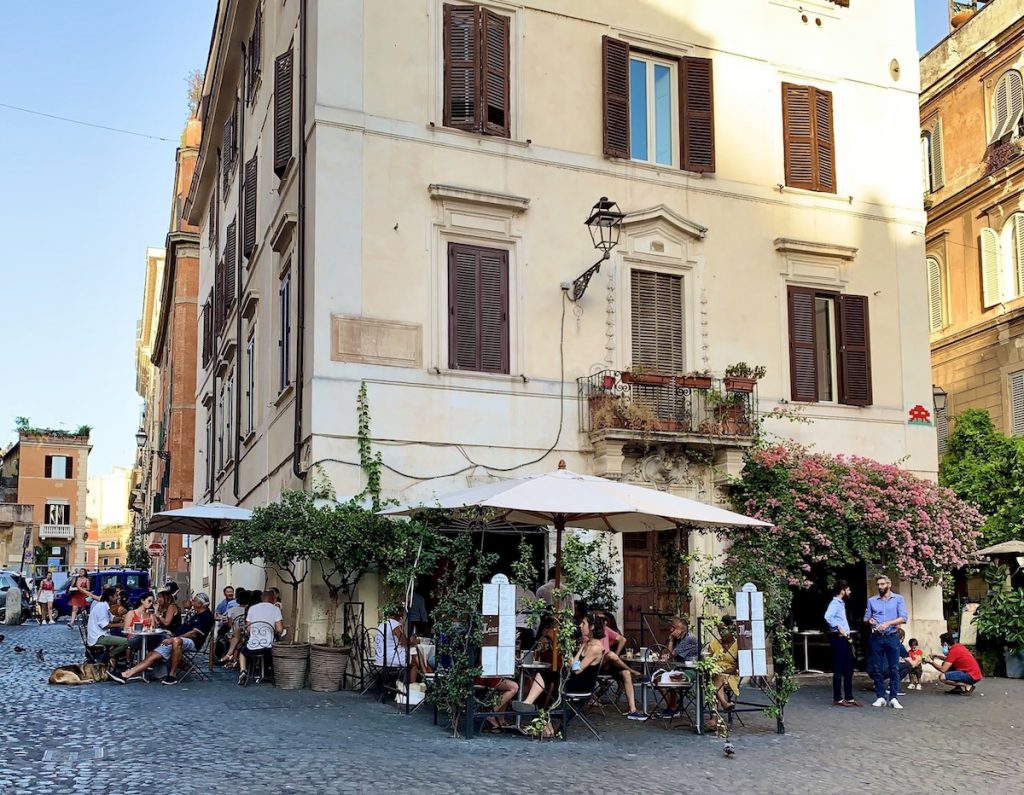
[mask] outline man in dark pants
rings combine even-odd
[[[872,676],[876,697],[872,707],[889,707],[896,709],[904,709],[897,699],[900,675],[899,667],[900,649],[898,626],[907,623],[908,615],[903,597],[891,592],[891,581],[887,576],[881,575],[875,579],[879,595],[869,598],[863,621],[871,627]],[[888,703],[886,699],[886,679],[888,679]]]
[[[833,706],[864,706],[853,697],[852,685],[854,666],[852,643],[845,603],[852,591],[846,581],[840,580],[835,584],[834,595],[825,613],[824,618],[830,629],[829,639],[833,652]]]

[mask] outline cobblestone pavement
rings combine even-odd
[[[597,741],[578,725],[567,742],[539,742],[515,735],[484,736],[469,742],[451,739],[443,728],[433,726],[428,708],[406,717],[393,706],[350,693],[284,692],[265,684],[241,690],[224,674],[212,682],[188,682],[172,687],[143,683],[58,687],[45,683],[53,666],[81,661],[79,635],[61,626],[0,627],[7,639],[0,645],[0,722],[4,735],[0,758],[0,795],[43,793],[50,795],[144,795],[194,793],[358,793],[409,788],[419,793],[533,793],[547,788],[575,794],[626,790],[647,794],[693,792],[815,793],[940,789],[945,792],[1020,793],[1024,788],[1021,740],[1024,723],[1024,681],[986,680],[972,698],[948,697],[933,689],[907,695],[904,710],[832,708],[830,688],[822,678],[806,681],[787,709],[787,735],[774,734],[774,721],[753,713],[734,734],[736,757],[724,757],[720,740],[610,715],[596,720],[604,741]],[[35,657],[42,647],[45,664]]]

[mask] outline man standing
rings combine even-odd
[[[851,596],[851,589],[846,581],[840,580],[835,584],[834,595],[823,617],[830,628],[829,640],[833,651],[833,706],[864,706],[853,697],[853,680],[854,662],[849,624],[846,609],[846,600]]]
[[[880,707],[889,706],[895,709],[903,708],[898,700],[900,643],[898,637],[898,626],[907,623],[908,615],[903,597],[891,592],[891,580],[884,574],[876,578],[878,595],[868,599],[864,620],[871,628],[870,651],[872,659],[872,674],[876,698],[871,706]],[[886,699],[886,678],[888,678],[888,703]]]

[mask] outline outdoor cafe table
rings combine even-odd
[[[648,690],[653,688],[650,679],[653,665],[662,662],[658,655],[648,652],[645,657],[634,656],[636,657],[626,656],[621,658],[628,666],[635,669],[640,673],[642,678],[639,684],[641,689],[642,703],[642,711],[646,714],[648,711]]]
[[[141,659],[145,659],[149,652],[153,650],[169,633],[165,630],[144,630],[139,632],[135,632],[132,636],[138,636],[142,638]],[[143,681],[149,681],[146,677],[145,669],[142,673]],[[157,643],[150,649],[150,644],[156,639]]]

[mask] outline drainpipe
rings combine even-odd
[[[245,220],[243,194],[243,186],[245,174],[245,118],[246,110],[245,77],[243,77],[239,103],[238,132],[238,166],[237,185],[238,189],[236,233],[236,295],[235,299],[236,311],[236,349],[235,372],[235,405],[233,435],[234,451],[233,494],[237,502],[240,490],[240,438],[241,402],[242,330],[241,302],[243,288],[241,274],[241,264],[244,258],[244,226]],[[246,59],[246,46],[244,41],[241,45],[243,75],[247,74]],[[250,187],[245,185],[245,191]]]
[[[305,298],[305,263],[306,147],[306,102],[307,76],[306,72],[307,38],[306,34],[307,0],[301,0],[299,8],[300,61],[299,122],[300,134],[298,152],[298,197],[297,230],[298,236],[297,259],[297,303],[296,372],[294,422],[293,473],[303,481],[306,473],[301,469],[302,427],[304,380]]]
[[[217,365],[220,334],[216,326],[216,308],[220,299],[216,275],[218,252],[214,250],[214,263],[215,276],[211,293],[213,297],[211,310],[214,314],[214,325],[212,358],[211,383],[211,408],[210,421],[211,425],[209,459],[207,466],[208,472],[208,485],[211,502],[215,501],[217,438],[216,434],[217,424]],[[218,193],[221,176],[221,154],[219,150],[210,202],[215,202],[219,201]],[[216,215],[218,223],[221,219],[219,211]],[[219,242],[220,237],[218,233],[214,238]]]

